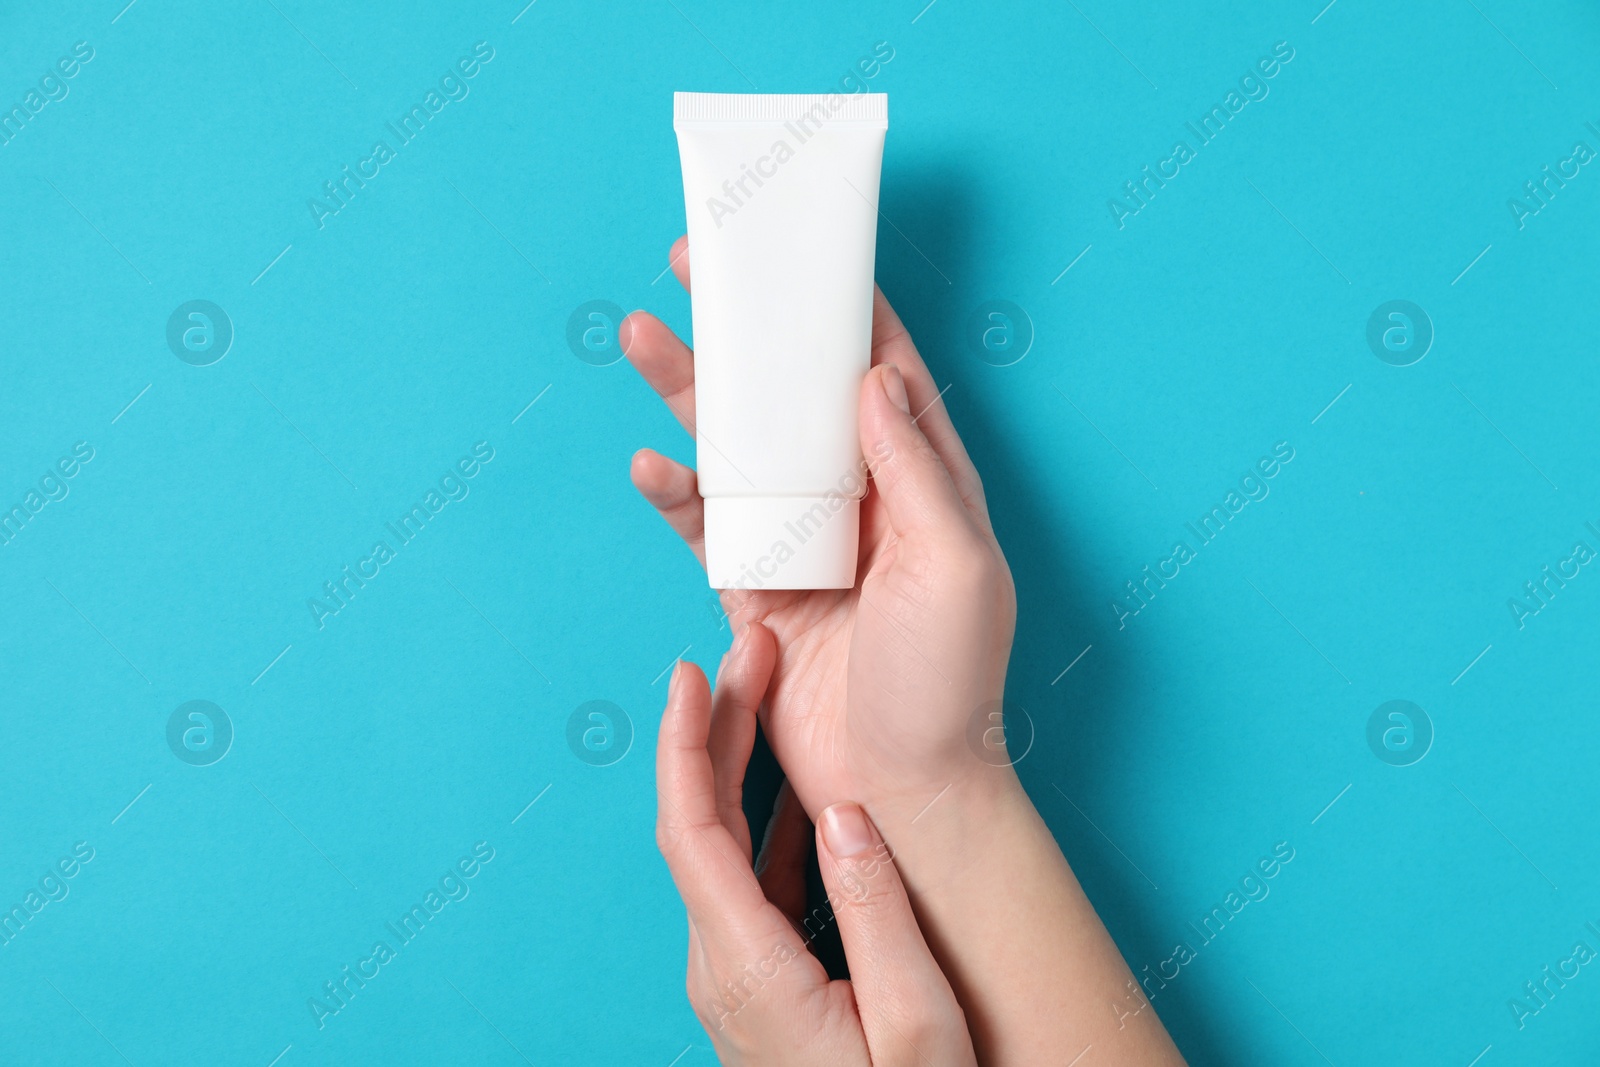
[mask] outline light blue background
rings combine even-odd
[[[96,457],[0,554],[0,901],[9,909],[79,840],[96,856],[0,953],[0,1059],[7,1063],[480,1063],[707,1064],[714,1058],[683,997],[683,913],[653,844],[652,751],[666,668],[678,654],[713,665],[729,638],[694,562],[627,484],[628,455],[647,443],[690,460],[691,443],[628,365],[589,366],[565,345],[567,316],[592,298],[651,308],[687,334],[689,300],[661,270],[683,220],[671,91],[825,91],[885,41],[895,55],[867,84],[891,95],[877,275],[924,351],[985,481],[1022,604],[1008,695],[1038,726],[1021,775],[1135,970],[1159,962],[1277,841],[1296,857],[1155,1002],[1191,1063],[1468,1065],[1586,1063],[1600,1030],[1600,974],[1587,967],[1519,1031],[1507,1002],[1600,922],[1594,673],[1600,579],[1587,568],[1519,631],[1506,602],[1600,523],[1595,239],[1600,232],[1600,169],[1590,164],[1520,231],[1506,201],[1581,140],[1600,149],[1599,17],[1591,4],[1468,0],[1213,5],[829,1],[766,11],[708,0],[369,5],[115,1],[7,7],[0,98],[8,109],[81,39],[96,55],[0,154],[0,504],[9,508],[80,439]],[[480,440],[496,451],[470,488],[320,631],[305,604]],[[497,851],[457,901],[319,1031],[305,1004],[480,840]],[[495,59],[320,231],[306,203],[481,40]],[[1106,205],[1281,40],[1295,59],[1122,230]],[[1109,602],[1281,440],[1296,458],[1122,630]],[[590,699],[613,700],[633,718],[634,748],[613,767],[585,766],[566,747],[567,716]],[[1023,362],[997,369],[967,350],[962,326],[990,298],[1024,307],[1037,337]],[[1392,298],[1426,308],[1437,336],[1422,362],[1396,369],[1367,348],[1367,315]],[[194,368],[166,348],[167,316],[194,298],[225,307],[237,332],[226,359]],[[225,760],[193,768],[166,747],[168,715],[193,698],[220,704],[237,732]],[[1437,735],[1421,763],[1393,768],[1367,748],[1367,717],[1392,698],[1424,707]]]

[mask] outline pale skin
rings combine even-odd
[[[857,429],[873,477],[862,507],[859,579],[849,590],[723,592],[722,601],[736,634],[713,697],[699,668],[684,664],[675,675],[658,747],[658,839],[690,916],[689,996],[725,1064],[1064,1064],[1090,1046],[1093,1064],[1181,1065],[1182,1061],[1007,761],[981,757],[969,740],[974,719],[1002,697],[1017,611],[1012,577],[990,523],[983,488],[924,362],[880,291],[874,305],[871,370],[862,385]],[[640,310],[624,320],[620,340],[629,360],[692,434],[695,422],[693,353],[659,320]],[[633,483],[703,562],[703,506],[692,470],[646,448],[632,459]],[[812,821],[818,824],[816,846],[853,979],[831,982],[805,946],[803,872]],[[742,812],[743,779],[758,720],[787,780],[754,875],[750,832]],[[672,248],[673,271],[686,289],[692,281],[686,239]],[[855,857],[829,846],[831,835],[858,845]]]

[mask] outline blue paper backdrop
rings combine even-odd
[[[627,484],[628,455],[647,443],[689,460],[691,443],[600,333],[572,348],[568,320],[589,301],[651,308],[688,334],[688,299],[662,270],[684,213],[670,114],[672,91],[887,91],[891,97],[877,275],[919,341],[983,475],[1022,602],[1008,697],[1039,735],[1019,770],[1134,969],[1150,980],[1157,1007],[1193,1064],[1549,1064],[1586,1062],[1600,1031],[1600,980],[1573,947],[1600,948],[1595,695],[1600,517],[1595,241],[1600,229],[1600,18],[1591,4],[1469,0],[1210,5],[829,1],[769,10],[709,0],[365,5],[111,1],[7,7],[0,51],[1,504],[0,625],[0,906],[0,1061],[33,1064],[591,1063],[693,1066],[713,1060],[681,990],[686,925],[652,838],[654,730],[675,656],[713,665],[729,638],[694,562]],[[585,762],[567,739],[575,708],[612,702],[613,747]],[[1241,882],[1282,841],[1294,858],[1266,883]],[[390,931],[416,904],[428,918],[409,944]]]

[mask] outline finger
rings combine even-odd
[[[720,668],[713,697],[712,715],[707,746],[714,773],[719,818],[738,843],[747,862],[751,857],[751,834],[743,810],[743,785],[756,734],[757,711],[768,686],[776,659],[776,644],[771,633],[758,623],[749,623],[739,631]]]
[[[987,530],[988,524],[986,502],[980,478],[952,422],[941,391],[903,324],[880,289],[874,289],[872,360],[874,366],[887,362],[897,365],[905,382],[911,413],[946,466],[959,493]]]
[[[919,535],[943,538],[953,531],[974,531],[971,514],[960,497],[946,466],[910,414],[908,396],[899,370],[892,364],[872,369],[862,384],[859,424],[860,443],[872,473],[874,487],[883,498],[891,525],[902,538],[914,539]]]
[[[960,496],[984,530],[992,530],[980,478],[951,420],[941,392],[901,320],[880,289],[874,287],[872,365],[893,362],[902,372],[912,413],[932,446],[945,464]],[[625,354],[663,399],[688,431],[694,433],[696,416],[693,353],[669,328],[647,312],[637,310],[623,321],[619,338]],[[686,290],[690,289],[690,258],[686,234],[673,243],[668,264]]]
[[[692,1006],[725,1062],[745,1062],[770,1044],[770,1037],[785,1021],[785,1007],[802,1003],[829,985],[821,964],[806,952],[802,939],[779,910],[767,903],[757,879],[717,812],[715,773],[709,746],[713,724],[712,695],[703,673],[691,663],[680,663],[673,676],[658,743],[658,844],[686,906],[690,929],[690,950],[685,987]],[[836,1056],[828,1062],[847,1062]]]
[[[630,473],[631,479],[638,490],[684,540],[703,566],[705,562],[704,537],[704,504],[698,492],[696,475],[693,470],[649,449],[641,449],[632,459]]]
[[[719,816],[713,767],[707,745],[711,722],[711,693],[703,672],[692,663],[680,662],[672,677],[666,710],[661,721],[657,754],[657,843],[699,935],[728,944],[741,944],[760,924],[760,912],[766,901],[750,865]]]
[[[687,234],[676,240],[669,251],[669,263],[675,276],[686,291],[690,290],[690,264]]]
[[[755,866],[759,881],[768,899],[796,924],[800,924],[806,901],[805,873],[814,836],[812,825],[787,778],[780,787]]]
[[[847,801],[825,809],[817,823],[819,863],[847,957],[855,998],[874,1063],[973,1063],[973,1055],[965,1021],[950,986],[928,948],[888,848],[862,807]]]
[[[662,398],[687,431],[693,435],[696,415],[693,353],[664,323],[646,311],[638,310],[625,317],[618,333],[618,339],[629,362]]]

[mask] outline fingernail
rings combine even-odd
[[[823,812],[822,823],[824,840],[830,852],[837,858],[849,858],[857,856],[865,852],[877,843],[877,835],[861,806],[847,802],[831,806]]]
[[[635,337],[636,330],[631,322],[633,316],[643,313],[644,309],[640,308],[628,313],[623,319],[618,328],[618,340],[625,357]]]
[[[683,668],[683,663],[680,658],[675,663],[672,673],[669,679],[669,700],[676,696]]]
[[[892,403],[906,414],[910,414],[909,400],[902,377],[897,367],[892,363],[887,365],[887,370],[883,377],[883,387],[888,397]]]
[[[740,653],[743,640],[743,631],[735,634],[728,650],[724,655],[719,663],[717,677],[720,682],[729,665],[737,659]]]

